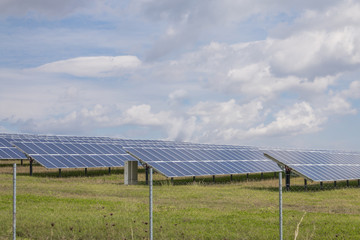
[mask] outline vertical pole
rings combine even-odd
[[[346,183],[347,183],[347,187],[349,187],[349,180],[347,180]]]
[[[16,164],[14,164],[13,167],[13,240],[17,239],[16,238]]]
[[[334,187],[336,187],[337,182],[335,180],[334,183]]]
[[[148,179],[149,171],[149,167],[147,166],[145,167],[146,179],[146,185],[148,185]]]
[[[263,180],[263,172],[261,172],[261,180]]]
[[[215,183],[215,175],[213,175],[213,183]]]
[[[230,181],[233,181],[233,175],[231,173],[230,177]]]
[[[279,237],[280,235],[279,239],[282,240],[283,240],[283,231],[282,226],[283,228],[282,210],[282,172],[279,172]]]
[[[171,179],[171,185],[174,185],[174,180],[172,176]]]
[[[30,176],[32,176],[32,164],[34,160],[30,159]]]
[[[21,167],[23,164],[23,159],[21,159]]]
[[[323,182],[320,182],[320,189],[323,190]]]
[[[193,181],[194,183],[196,179],[194,175],[193,177]]]
[[[249,177],[249,173],[247,173],[247,181]]]
[[[61,177],[61,168],[59,169],[59,173],[58,177]]]
[[[290,169],[286,167],[285,178],[286,176],[286,191],[289,191],[290,189],[290,175],[291,171]]]
[[[150,174],[149,192],[149,226],[149,232],[150,234],[149,239],[152,240],[153,240],[153,170],[150,166],[149,170]]]
[[[307,179],[304,179],[304,189],[307,190]]]
[[[111,174],[111,167],[108,168],[108,173]]]
[[[87,176],[87,168],[85,168],[85,176]]]

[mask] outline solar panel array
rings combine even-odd
[[[199,144],[195,144],[191,146],[181,147],[177,146],[167,147],[162,146],[152,147],[125,147],[125,150],[138,159],[168,177],[204,176],[205,175],[223,175],[249,173],[272,172],[278,172],[280,169],[277,164],[270,160],[265,158],[263,154],[255,148],[230,146],[208,146]]]
[[[11,144],[8,140],[4,138],[0,138],[0,159],[26,159],[26,156],[20,151]]]
[[[320,150],[263,150],[265,155],[269,158],[284,166],[290,167],[294,171],[300,175],[313,181],[336,181],[356,179],[360,179],[360,153],[356,152],[330,151]]]
[[[127,154],[122,147],[118,145],[97,143],[81,143],[59,142],[12,142],[15,145],[46,168],[80,168],[103,167],[120,167],[125,165],[125,161],[134,160],[134,158]]]
[[[16,134],[0,134],[0,138],[3,138],[40,164],[47,168],[78,168],[101,167],[120,167],[124,166],[125,161],[139,159],[143,164],[154,167],[157,171],[169,177],[193,176],[250,173],[259,172],[275,172],[280,170],[276,164],[266,158],[254,147],[227,145],[203,144],[198,144],[183,142],[152,140],[133,140],[105,137],[52,136],[46,135]],[[124,150],[131,152],[131,155]]]

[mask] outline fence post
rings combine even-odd
[[[153,240],[153,170],[151,166],[149,169],[150,180],[149,183],[149,235],[150,233],[149,239],[152,240]]]
[[[13,169],[13,240],[17,239],[16,238],[16,165],[14,162]]]
[[[279,239],[282,240],[283,240],[283,231],[282,227],[283,223],[282,214],[282,173],[280,170],[279,175]]]

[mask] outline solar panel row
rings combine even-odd
[[[311,150],[313,151],[299,150],[264,150],[265,155],[283,166],[286,166],[290,168],[295,172],[313,181],[336,181],[356,179],[360,179],[360,153],[348,152]]]
[[[125,147],[126,150],[141,161],[149,165],[166,176],[171,177],[197,176],[208,175],[218,175],[237,174],[248,173],[271,172],[276,172],[280,171],[277,165],[273,162],[265,158],[262,153],[256,150],[242,149],[195,149],[157,148],[135,148]]]

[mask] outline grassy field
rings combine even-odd
[[[149,209],[148,202],[149,190],[145,183],[144,171],[140,170],[138,186],[123,186],[123,173],[121,169],[113,170],[110,176],[106,170],[89,170],[86,177],[83,170],[63,171],[60,179],[57,171],[50,171],[38,166],[34,166],[34,176],[28,176],[28,165],[17,167],[17,233],[18,239],[148,239],[148,227]],[[278,239],[279,234],[278,195],[278,179],[272,174],[265,174],[264,179],[260,180],[260,175],[250,175],[249,180],[244,175],[235,177],[231,183],[229,176],[216,178],[216,184],[212,183],[212,178],[198,178],[194,184],[191,179],[174,180],[175,185],[159,174],[154,174],[154,239]],[[283,192],[283,203],[284,239],[315,239],[360,239],[360,190],[355,187],[348,188],[339,183],[336,189],[304,191],[300,187],[297,191]],[[12,239],[12,165],[6,163],[0,165],[0,239]]]

